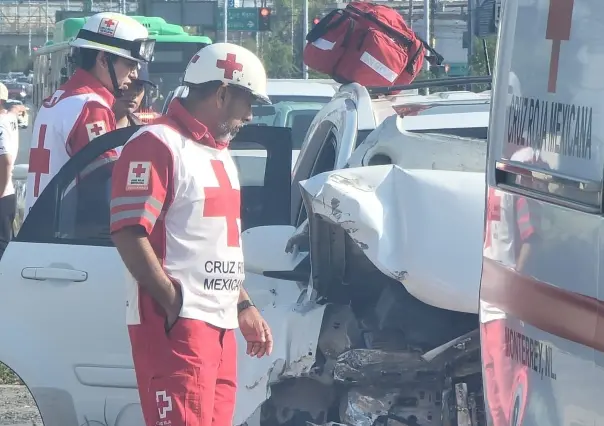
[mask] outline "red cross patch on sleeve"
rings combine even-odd
[[[149,186],[149,182],[151,174],[151,162],[135,162],[130,162],[126,188],[127,191],[136,190],[147,190]]]
[[[89,141],[91,141],[97,137],[107,132],[106,129],[105,123],[102,121],[99,121],[91,123],[85,125],[87,130],[88,136]]]

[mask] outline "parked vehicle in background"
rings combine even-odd
[[[26,84],[10,81],[5,84],[8,90],[9,98],[21,101],[25,100],[27,96],[27,89]]]

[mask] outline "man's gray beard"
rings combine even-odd
[[[228,142],[230,142],[235,136],[238,132],[239,131],[239,127],[235,128],[231,127],[225,122],[224,122],[220,124],[219,123],[218,129],[220,134],[218,135],[217,140]]]

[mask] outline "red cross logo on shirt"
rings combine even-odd
[[[167,396],[166,390],[162,391],[156,391],[156,401],[160,420],[161,419],[165,419],[167,416],[167,412],[172,411],[173,407],[172,406],[172,400],[171,396]]]
[[[556,92],[560,55],[561,41],[568,41],[570,37],[572,21],[572,17],[574,6],[574,0],[550,0],[550,5],[547,22],[546,33],[546,40],[552,40],[552,48],[550,62],[548,84],[548,92],[552,93]]]
[[[146,168],[143,167],[142,164],[138,164],[132,171],[136,176],[136,177],[140,177],[142,174],[146,172]]]
[[[116,23],[113,20],[109,19],[108,18],[105,22],[105,25],[109,27],[111,27]]]
[[[208,187],[204,188],[205,198],[203,217],[224,217],[226,221],[227,233],[227,247],[240,247],[240,236],[239,227],[237,221],[240,217],[240,191],[233,188],[230,181],[223,162],[219,160],[211,160],[211,165],[218,182],[219,187]]]
[[[91,132],[95,133],[96,136],[99,136],[101,133],[103,129],[100,125],[99,127],[98,124],[94,123],[93,127],[91,128]]]
[[[216,64],[217,68],[224,69],[224,78],[233,79],[233,75],[234,71],[239,71],[240,73],[243,69],[243,64],[236,62],[236,55],[234,54],[228,53],[226,59],[227,60],[217,60]]]
[[[49,174],[50,168],[50,150],[44,148],[45,138],[47,129],[47,125],[41,125],[39,132],[37,147],[30,150],[29,163],[29,173],[35,173],[34,188],[34,197],[39,197],[40,183],[42,174]]]

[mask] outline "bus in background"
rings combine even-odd
[[[154,59],[149,65],[150,77],[157,86],[157,90],[147,95],[151,99],[145,99],[142,104],[151,106],[138,113],[140,120],[147,121],[155,117],[161,110],[164,98],[179,85],[180,79],[191,57],[201,48],[213,42],[207,36],[190,35],[181,26],[167,23],[163,18],[157,17],[131,16],[140,22],[148,29],[150,37],[156,40]],[[56,23],[53,40],[34,52],[33,71],[33,120],[43,100],[54,93],[75,71],[75,63],[74,50],[69,45],[69,41],[75,37],[88,18],[69,18]]]

